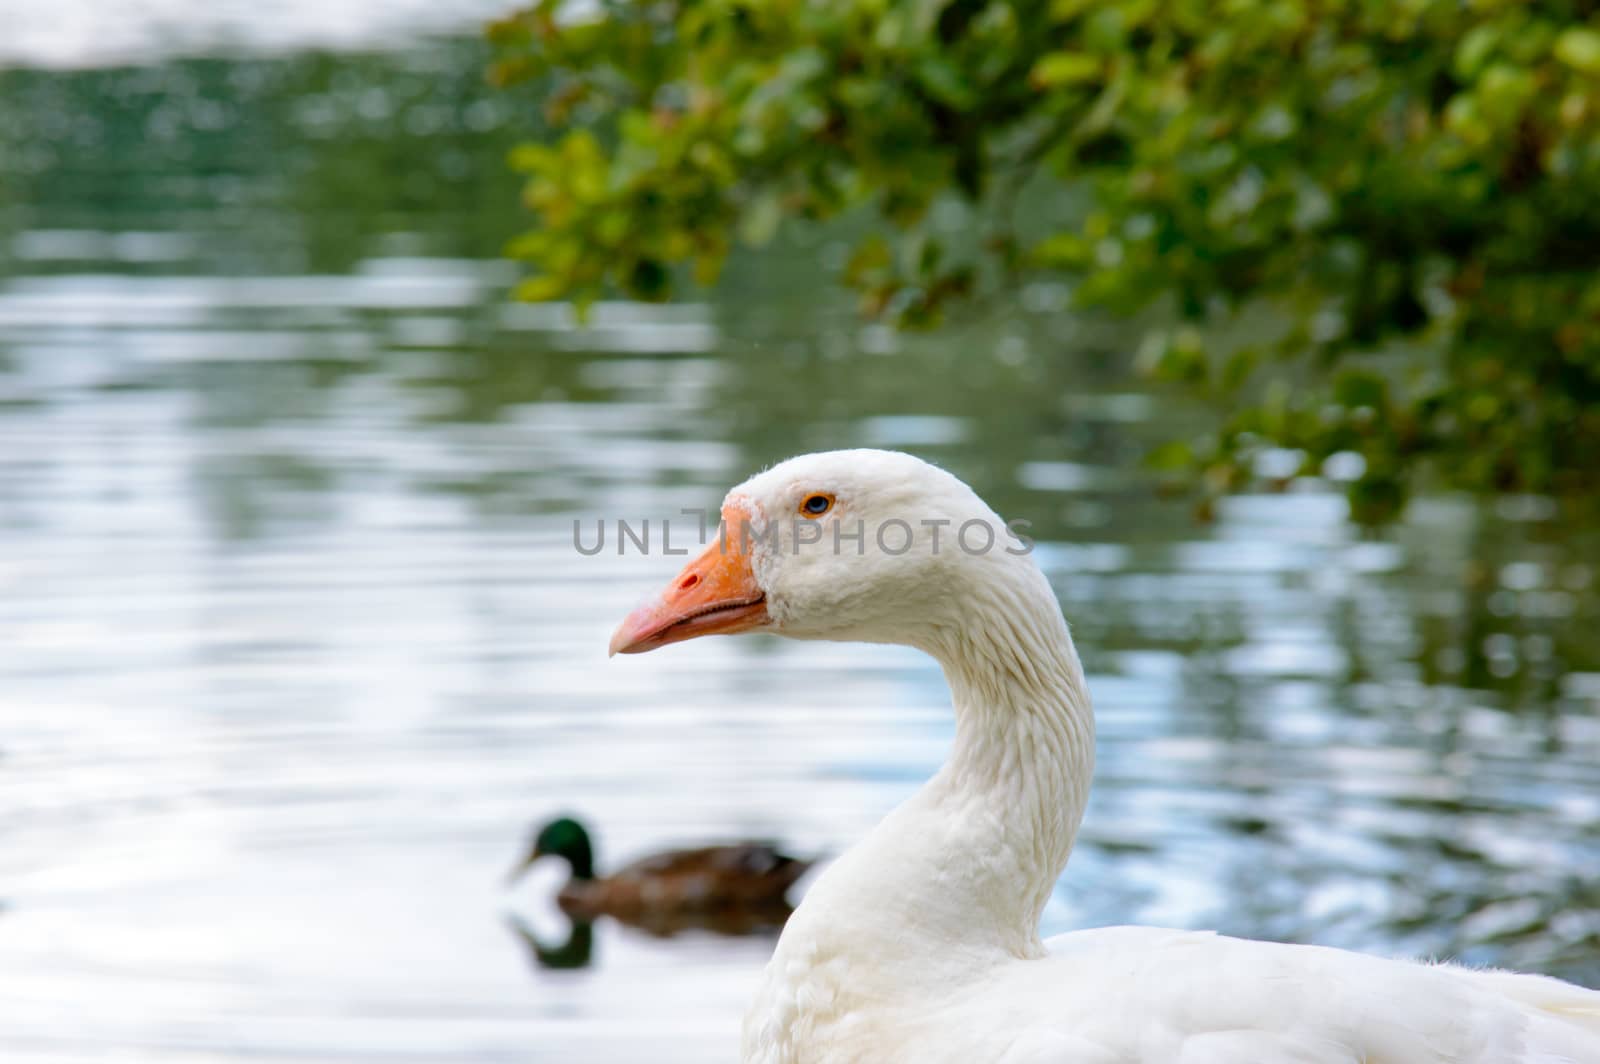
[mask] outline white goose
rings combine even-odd
[[[1600,993],[1544,977],[1382,959],[1328,948],[1258,942],[1206,933],[1131,927],[1083,931],[1040,941],[1039,914],[1068,858],[1085,805],[1093,764],[1094,719],[1079,660],[1047,580],[988,507],[958,478],[906,454],[858,450],[800,456],[753,477],[729,493],[722,512],[727,533],[617,629],[611,652],[636,653],[701,635],[762,629],[793,637],[899,643],[923,649],[941,663],[952,691],[958,729],[949,760],[927,784],[821,875],[786,926],[744,1024],[743,1059],[750,1064],[865,1062],[1056,1064],[1600,1064]]]

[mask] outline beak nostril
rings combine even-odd
[[[691,573],[681,581],[679,586],[680,590],[687,590],[693,587],[699,582],[699,578],[698,574]]]

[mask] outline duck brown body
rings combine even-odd
[[[525,859],[513,872],[513,880],[541,858],[552,857],[566,861],[571,875],[557,894],[557,903],[575,923],[591,923],[603,915],[663,937],[694,928],[725,934],[753,934],[782,927],[792,911],[786,893],[814,862],[789,856],[768,843],[753,841],[668,851],[636,860],[607,876],[597,875],[592,844],[586,828],[568,816],[547,822],[537,834]]]
[[[808,869],[812,862],[791,857],[764,843],[748,842],[693,849],[675,850],[640,859],[607,876],[586,879],[573,877],[560,890],[556,899],[563,910],[575,918],[591,920],[604,914],[645,927],[654,922],[670,924],[669,914],[697,915],[788,914],[787,891]],[[771,919],[754,921],[755,926],[769,926]]]

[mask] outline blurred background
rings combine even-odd
[[[1541,495],[1423,492],[1385,526],[1352,523],[1346,469],[1267,450],[1256,461],[1279,489],[1224,492],[1198,521],[1194,498],[1166,496],[1143,462],[1150,449],[1216,419],[1208,400],[1128,374],[1134,327],[1074,311],[1060,282],[1033,277],[939,330],[909,333],[867,321],[833,280],[852,244],[829,226],[785,227],[759,249],[736,250],[719,283],[660,306],[605,295],[587,309],[508,298],[523,271],[500,254],[526,220],[506,154],[537,124],[540,83],[490,89],[481,24],[503,5],[3,1],[0,68],[0,1057],[13,1062],[731,1060],[746,995],[772,941],[689,933],[665,939],[601,922],[587,967],[541,969],[513,922],[559,942],[567,923],[549,902],[559,869],[504,887],[536,821],[574,810],[595,829],[602,868],[672,843],[765,836],[804,856],[843,849],[938,766],[952,730],[942,678],[930,660],[893,648],[718,639],[607,663],[610,628],[677,560],[573,550],[573,520],[670,518],[789,453],[862,444],[913,450],[967,478],[1004,516],[1028,519],[1089,671],[1101,727],[1099,776],[1078,851],[1046,914],[1046,930],[1135,921],[1514,967],[1600,984],[1600,525]]]

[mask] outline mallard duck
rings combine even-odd
[[[572,918],[591,921],[604,914],[664,936],[692,927],[740,934],[780,925],[789,913],[786,892],[808,870],[812,862],[787,855],[769,844],[754,842],[675,850],[638,859],[608,876],[596,876],[590,833],[577,820],[562,816],[543,825],[535,835],[527,855],[512,873],[513,881],[543,857],[559,858],[569,865],[569,878],[556,895],[559,906]]]
[[[940,662],[952,692],[957,729],[947,762],[928,783],[819,876],[781,934],[743,1027],[743,1060],[750,1064],[893,1061],[1028,1064],[1597,1064],[1600,1060],[1600,993],[1545,977],[1385,959],[1341,950],[1154,928],[1101,928],[1040,940],[1038,919],[1067,861],[1087,800],[1094,759],[1094,719],[1084,673],[1051,587],[1035,562],[988,506],[958,478],[906,454],[860,450],[801,456],[755,476],[730,492],[721,511],[728,532],[616,629],[611,651],[634,654],[707,634],[765,631],[789,637],[898,643],[921,649]]]

